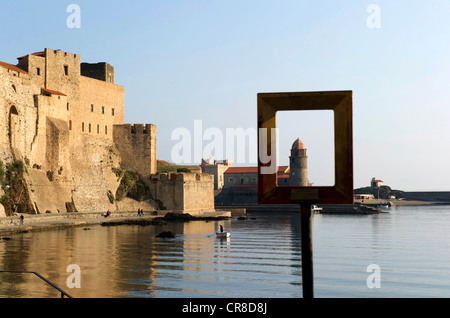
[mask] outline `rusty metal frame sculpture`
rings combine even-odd
[[[303,298],[313,298],[312,236],[311,231],[311,204],[353,204],[354,200],[353,193],[353,143],[352,120],[352,91],[325,91],[321,92],[264,93],[259,93],[257,97],[258,115],[258,204],[300,204],[301,226],[302,263]],[[271,134],[274,128],[276,132],[276,111],[297,111],[301,110],[334,110],[335,186],[319,186],[303,187],[290,186],[277,187],[277,169],[272,169],[271,173],[261,173],[263,169],[273,166],[277,167],[276,154],[272,154],[276,146],[276,135]],[[274,160],[266,163],[267,158]],[[261,136],[265,130],[265,137]]]

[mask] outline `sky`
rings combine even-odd
[[[114,66],[116,84],[125,86],[125,123],[151,123],[157,125],[157,159],[175,162],[173,150],[183,142],[198,140],[202,143],[199,154],[183,164],[198,164],[198,159],[212,142],[204,131],[222,133],[223,150],[210,153],[225,158],[231,141],[226,139],[226,131],[240,128],[250,132],[257,129],[257,94],[264,92],[291,92],[353,90],[353,122],[354,188],[368,186],[372,177],[382,180],[393,189],[408,190],[450,190],[450,22],[450,0],[421,1],[409,0],[384,1],[346,0],[289,0],[119,1],[69,1],[51,0],[14,2],[1,0],[0,13],[1,61],[15,64],[19,56],[49,48],[80,54],[82,62],[107,62]],[[279,132],[279,165],[287,165],[291,145],[298,137],[305,143],[308,153],[309,180],[315,185],[330,185],[334,183],[333,113],[329,111],[314,112],[290,112],[276,115]],[[256,150],[256,144],[249,141],[246,159],[230,158],[236,166],[257,165],[250,157]],[[66,9],[71,3],[80,6],[79,27],[68,27],[67,21],[74,12]],[[173,133],[180,130],[190,132],[190,136],[174,139]]]

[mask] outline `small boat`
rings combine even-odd
[[[222,225],[218,225],[220,226],[220,231],[218,232],[216,232],[216,237],[219,238],[226,238],[230,237],[230,232],[226,232],[223,230],[223,226]]]
[[[378,204],[377,207],[379,209],[388,209],[390,207],[389,204]]]
[[[311,208],[311,212],[315,213],[319,213],[323,210],[322,208],[317,206],[318,205],[312,205]]]
[[[226,238],[230,237],[230,232],[216,232],[216,237],[219,238]]]

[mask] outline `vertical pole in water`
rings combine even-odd
[[[312,253],[313,249],[312,244],[311,210],[311,206],[309,205],[300,205],[301,232],[301,254],[302,278],[303,298],[307,298],[309,299],[314,298],[313,266],[313,257]]]

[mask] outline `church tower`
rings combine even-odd
[[[304,143],[298,138],[293,144],[291,148],[290,163],[290,167],[289,186],[310,186],[307,174],[307,160],[306,149]]]

